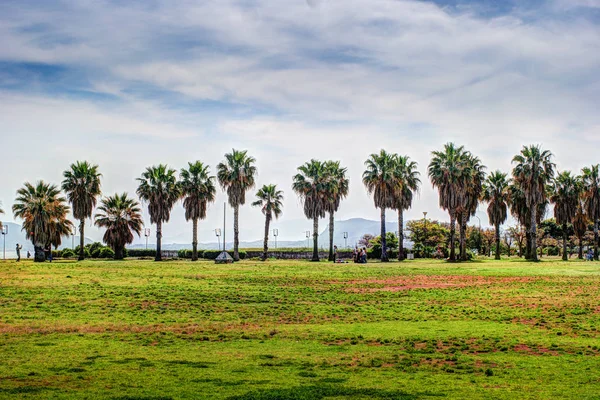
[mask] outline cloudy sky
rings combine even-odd
[[[539,143],[553,152],[560,171],[600,162],[600,0],[455,1],[333,0],[198,0],[101,1],[4,0],[0,2],[0,144],[2,151],[0,199],[9,212],[17,189],[26,181],[44,180],[59,183],[64,169],[81,158],[100,164],[104,193],[135,192],[137,178],[146,166],[163,162],[180,170],[188,161],[200,159],[214,168],[230,148],[245,149],[258,160],[258,184],[277,183],[286,193],[283,222],[303,219],[300,202],[290,189],[296,167],[311,158],[340,160],[349,170],[351,189],[349,198],[343,202],[337,218],[379,218],[360,180],[365,158],[381,149],[408,155],[419,163],[424,186],[407,218],[420,217],[425,210],[434,218],[448,218],[437,206],[437,195],[425,177],[431,151],[450,141],[465,145],[491,169],[509,170],[511,157],[525,144]],[[248,205],[241,209],[242,240],[260,239],[263,221],[260,211]],[[176,206],[164,235],[173,236],[190,231],[180,204]],[[202,227],[200,241],[213,239],[210,231],[219,225],[223,209],[214,205]],[[280,232],[280,239],[303,239],[303,232]],[[101,233],[88,229],[91,237],[99,238]],[[217,202],[221,205],[225,197],[220,190]],[[479,214],[486,225],[484,205]],[[13,220],[11,212],[1,218]]]

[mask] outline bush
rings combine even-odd
[[[375,247],[374,245],[374,247],[367,249],[367,258],[370,259],[380,259],[381,257],[381,247]],[[387,254],[389,259],[395,259],[398,257],[398,253],[396,250],[388,249],[387,250]]]
[[[155,257],[156,255],[156,250],[154,249],[126,249],[126,256],[129,257]]]
[[[89,244],[88,247],[84,247],[84,257],[87,258],[91,258],[91,255],[89,249]],[[79,255],[80,247],[81,246],[77,246],[74,250],[75,255],[77,256]]]
[[[192,257],[192,250],[190,249],[182,249],[178,251],[178,258],[191,259]],[[198,256],[198,258],[203,258],[203,250],[197,250]]]
[[[204,250],[202,256],[202,257],[206,259],[213,260],[217,258],[218,256],[222,251],[220,250]],[[241,250],[240,249],[239,254],[240,259],[245,259],[247,254],[246,251]],[[228,250],[229,255],[233,257],[233,250]]]
[[[114,258],[115,254],[115,253],[111,248],[107,247],[102,247],[99,252],[98,257],[101,258]]]
[[[61,252],[61,257],[64,258],[76,258],[77,256],[73,250],[66,248],[68,249],[63,249]]]
[[[89,252],[92,258],[104,258],[100,256],[101,252],[105,247],[102,243],[98,242],[95,242],[90,245],[85,247],[89,249]]]

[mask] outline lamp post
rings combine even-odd
[[[347,242],[348,236],[348,232],[343,232],[343,236],[345,241],[345,248],[347,248]]]
[[[305,231],[307,242],[307,249],[311,248],[310,247],[309,239],[310,237],[311,231]]]
[[[275,247],[277,250],[277,245],[278,229],[276,228],[274,229],[273,230],[273,235],[275,239]]]
[[[71,233],[72,239],[72,249],[74,252],[75,248],[74,242],[75,240],[75,232],[74,229]]]
[[[218,244],[220,250],[221,248],[220,239],[222,232],[220,228],[216,228],[218,229],[215,229],[215,234],[218,240]]]
[[[2,224],[2,232],[1,232],[3,236],[3,257],[4,261],[6,259],[5,244],[6,235],[8,234],[8,225],[6,225]]]
[[[144,231],[144,235],[146,239],[146,249],[148,249],[148,239],[151,233],[150,230],[150,228],[145,228]]]
[[[426,250],[427,230],[427,221],[426,217],[428,212],[424,211],[426,212],[423,212],[424,229],[423,248],[423,255],[425,258]]]

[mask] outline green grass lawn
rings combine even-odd
[[[125,399],[199,398],[246,399],[379,399],[600,398],[600,263],[548,260],[533,264],[514,259],[451,264],[439,261],[409,261],[402,263],[338,264],[291,261],[241,262],[234,265],[216,265],[211,262],[94,261],[35,264],[28,262],[0,261],[0,398],[102,398]]]

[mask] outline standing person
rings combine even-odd
[[[366,247],[364,247],[361,252],[360,259],[360,263],[367,263],[367,254]]]
[[[27,259],[30,259],[31,255],[30,251],[28,249],[27,254]]]
[[[20,253],[21,248],[22,250],[22,245],[19,245],[17,242],[16,247],[17,260],[15,261],[19,262],[21,258]]]
[[[334,245],[333,248],[333,262],[336,263],[337,261],[337,249],[338,251],[337,245]]]

